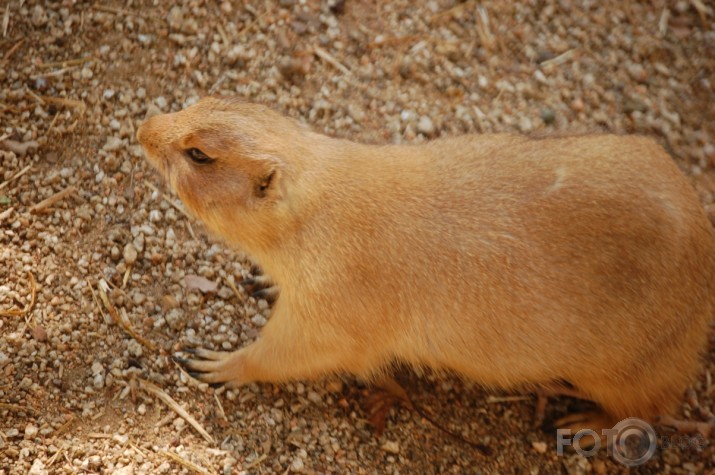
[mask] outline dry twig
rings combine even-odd
[[[208,442],[213,444],[215,442],[212,436],[185,410],[165,392],[160,388],[148,381],[143,379],[138,379],[139,387],[145,391],[150,393],[156,396],[170,408],[175,411],[178,415],[184,419]]]
[[[373,41],[367,44],[367,48],[370,49],[387,46],[395,46],[400,45],[406,43],[410,43],[414,42],[419,41],[422,37],[418,35],[407,35],[405,36],[399,36],[383,37],[379,40]]]
[[[669,8],[665,7],[662,12],[659,20],[658,27],[660,37],[665,37],[667,31],[668,23],[670,15],[670,11]]]
[[[477,31],[483,46],[492,51],[497,41],[491,31],[489,17],[487,10],[481,5],[477,9]]]
[[[3,18],[2,25],[3,33],[3,37],[7,37],[7,30],[9,25],[10,15],[9,9],[10,7],[10,3],[8,2]]]
[[[25,41],[27,39],[23,38],[16,43],[8,50],[4,56],[2,61],[3,63],[7,62],[10,58],[19,48]]]
[[[567,62],[572,59],[575,54],[576,49],[570,49],[560,55],[548,60],[541,62],[540,65],[543,69],[547,69],[561,65]]]
[[[12,213],[14,211],[14,207],[11,207],[6,210],[2,212],[0,212],[0,223],[5,219],[9,217]]]
[[[352,72],[345,66],[341,63],[334,57],[322,48],[318,46],[314,46],[313,49],[316,55],[334,67],[347,76],[352,78],[353,76]]]
[[[20,171],[6,181],[1,184],[0,185],[0,190],[1,190],[7,186],[13,181],[17,179],[26,173],[32,168],[32,164],[29,164]]]
[[[240,292],[235,284],[233,276],[229,276],[226,280],[227,285],[230,287],[237,297],[238,299],[241,303],[245,303],[246,299],[241,292]]]
[[[429,20],[429,24],[434,24],[445,18],[450,18],[465,9],[465,7],[470,6],[472,2],[468,1],[463,2],[465,3],[460,3],[444,11],[434,14]]]
[[[34,74],[30,76],[30,79],[35,79],[43,77],[50,77],[61,76],[67,72],[72,71],[78,68],[78,66],[71,66],[52,71]],[[39,97],[38,95],[34,97]]]
[[[108,321],[97,296],[91,283],[89,279],[87,277],[86,281],[91,292],[93,300],[99,311],[106,323]]]
[[[76,59],[59,61],[43,63],[37,66],[40,68],[53,68],[57,67],[66,68],[70,66],[79,66],[87,62],[93,61],[96,59],[93,57],[86,57],[82,58],[78,58]]]
[[[18,412],[26,412],[33,413],[34,415],[35,411],[32,408],[25,406],[15,404],[7,403],[0,403],[0,410],[8,410]]]
[[[126,316],[125,309],[122,308],[123,314],[120,316],[116,309],[110,301],[107,295],[108,285],[104,279],[100,279],[98,286],[98,291],[100,298],[112,319],[117,325],[124,329],[124,331],[142,345],[152,351],[156,351],[156,346],[151,342],[139,335],[134,329]]]
[[[38,213],[60,201],[66,197],[72,194],[76,191],[76,187],[70,185],[69,187],[34,205],[28,210],[32,213]]]
[[[44,102],[61,106],[77,109],[82,113],[86,110],[87,106],[83,101],[51,96],[39,96]]]
[[[70,418],[59,428],[55,431],[54,436],[56,437],[60,437],[71,429],[74,425],[82,420],[81,417],[75,416],[74,414],[70,414]]]
[[[228,420],[226,415],[222,404],[216,392],[213,393],[219,412],[220,416],[227,422],[228,422]]]
[[[22,316],[28,314],[32,309],[35,303],[36,297],[36,283],[33,273],[28,271],[29,279],[31,286],[31,298],[30,302],[24,309],[20,310],[10,310],[0,311],[0,317],[11,317]]]
[[[689,0],[698,13],[703,26],[707,25],[707,18],[713,11],[703,3],[702,0]]]
[[[49,459],[46,465],[47,468],[51,467],[59,456],[64,452],[64,449],[61,448]]]
[[[53,118],[50,124],[47,129],[46,134],[48,137],[52,131],[54,127],[56,122],[60,115],[59,113],[55,113]]]
[[[183,466],[195,472],[205,475],[209,475],[212,474],[208,470],[189,461],[174,453],[165,450],[162,454]]]
[[[264,453],[261,455],[253,461],[243,467],[243,471],[247,471],[257,466],[267,459],[267,454]]]

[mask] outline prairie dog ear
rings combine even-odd
[[[274,168],[263,174],[263,176],[258,176],[253,191],[254,195],[258,198],[265,198],[269,196],[269,194],[274,194],[277,186],[277,176],[279,173],[277,168]]]
[[[283,186],[282,182],[285,178],[285,164],[279,159],[275,157],[261,157],[260,159],[252,160],[250,166],[250,173],[252,184],[252,193],[254,197],[260,200],[265,199],[279,199],[283,194]]]

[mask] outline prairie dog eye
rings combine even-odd
[[[204,152],[197,148],[190,148],[184,151],[186,154],[193,162],[201,164],[205,164],[213,161],[214,159],[205,154]]]

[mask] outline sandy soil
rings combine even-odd
[[[602,451],[587,460],[570,451],[558,457],[555,435],[533,427],[534,396],[494,393],[452,378],[404,373],[399,377],[416,403],[452,432],[491,448],[489,457],[444,433],[415,413],[399,408],[390,412],[383,435],[376,436],[363,408],[366,388],[347,376],[278,386],[263,384],[228,391],[199,385],[180,372],[169,356],[186,344],[233,350],[253,340],[270,315],[269,303],[249,297],[236,283],[251,275],[251,264],[241,252],[225,248],[184,215],[181,206],[144,162],[133,135],[150,105],[164,111],[181,109],[207,93],[235,95],[265,103],[325,133],[368,142],[411,142],[468,132],[573,133],[609,131],[650,135],[668,148],[712,212],[715,193],[715,9],[706,0],[633,2],[555,1],[492,2],[341,0],[286,0],[262,2],[145,1],[53,2],[8,0],[0,8],[0,312],[0,474],[85,473],[145,474],[164,473],[715,473],[713,438],[675,439],[662,427],[654,459],[629,471]],[[711,349],[677,416],[697,422],[712,418],[714,353]],[[168,406],[147,381],[184,408],[205,436]],[[216,291],[203,295],[186,282],[197,275],[216,285]],[[578,402],[564,399],[551,401],[548,416],[563,414]]]

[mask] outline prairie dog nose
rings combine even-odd
[[[147,132],[147,124],[152,117],[159,115],[163,112],[156,106],[154,104],[150,104],[147,108],[145,116],[144,121],[139,127],[136,134],[136,138],[139,143],[144,144],[146,138]]]

